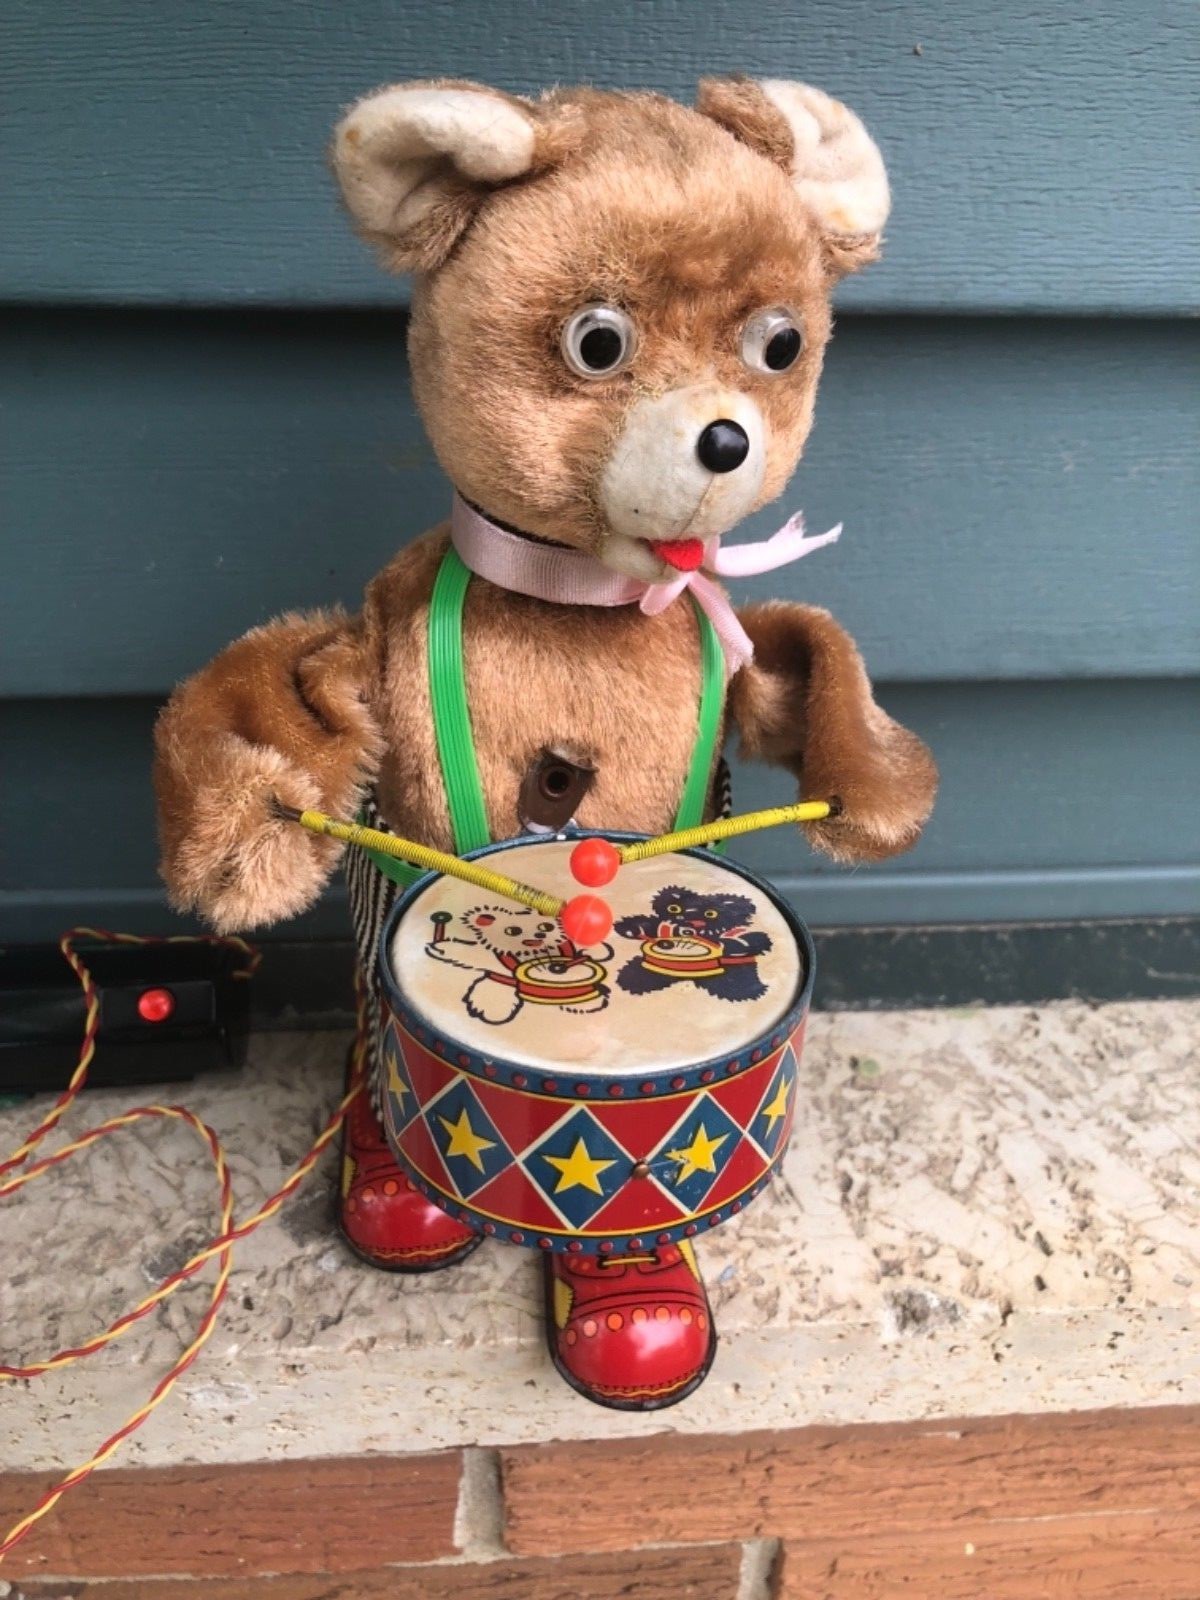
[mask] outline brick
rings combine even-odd
[[[953,1530],[942,1529],[857,1541],[836,1548],[800,1543],[786,1546],[778,1572],[776,1600],[913,1600],[913,1596],[936,1595],[941,1600],[1044,1600],[1049,1595],[1071,1600],[1195,1600],[1200,1591],[1200,1514],[1144,1514],[973,1524],[969,1518]]]
[[[501,1451],[506,1544],[516,1554],[613,1549],[629,1543],[633,1527],[644,1544],[776,1536],[844,1542],[894,1532],[1037,1516],[1048,1517],[1145,1510],[1167,1513],[1190,1510],[1200,1482],[1200,1409],[1163,1407],[1124,1412],[1102,1411],[919,1424],[826,1428],[720,1436],[657,1435],[646,1438],[512,1448]]]
[[[25,1574],[75,1578],[134,1577],[146,1574],[215,1577],[261,1573],[345,1573],[388,1562],[432,1560],[454,1554],[453,1528],[461,1469],[461,1453],[451,1451],[419,1456],[342,1458],[165,1469],[102,1470],[68,1493],[33,1533],[4,1559],[3,1576],[11,1581]],[[55,1475],[0,1475],[0,1528],[6,1530],[29,1511]]]
[[[335,1577],[305,1576],[241,1578],[203,1581],[145,1579],[80,1585],[23,1581],[21,1591],[26,1600],[618,1600],[736,1600],[741,1554],[737,1544],[602,1554],[554,1559],[506,1559],[428,1567],[390,1568],[339,1574]]]

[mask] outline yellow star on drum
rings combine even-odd
[[[682,1184],[697,1171],[716,1173],[715,1153],[730,1135],[724,1134],[712,1139],[701,1122],[689,1146],[667,1152],[669,1157],[681,1164],[675,1180]]]
[[[578,1137],[572,1152],[568,1157],[544,1156],[545,1160],[559,1172],[560,1176],[554,1192],[559,1194],[578,1186],[601,1196],[604,1192],[599,1181],[600,1174],[615,1165],[615,1160],[595,1158],[590,1155],[582,1137]]]
[[[411,1091],[400,1072],[398,1060],[394,1051],[389,1050],[386,1058],[387,1078],[388,1091],[398,1099],[403,1114],[406,1100]]]
[[[788,1098],[790,1083],[787,1077],[781,1075],[776,1093],[772,1101],[762,1109],[762,1114],[768,1121],[768,1138],[774,1134],[776,1122],[786,1114],[788,1103]]]
[[[485,1150],[495,1148],[495,1143],[475,1133],[469,1119],[467,1108],[463,1105],[456,1122],[452,1123],[445,1117],[439,1115],[438,1119],[450,1138],[445,1154],[449,1156],[463,1155],[480,1173],[486,1171],[480,1154]]]

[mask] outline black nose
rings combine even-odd
[[[709,424],[700,434],[697,446],[698,456],[703,465],[713,473],[726,473],[735,470],[744,462],[749,451],[749,439],[744,429],[734,421],[721,419]]]

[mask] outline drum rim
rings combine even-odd
[[[751,1054],[780,1034],[786,1039],[810,1007],[816,972],[816,948],[808,926],[768,880],[740,864],[716,858],[703,846],[676,853],[733,869],[733,875],[760,890],[772,903],[796,938],[805,962],[804,980],[788,1008],[775,1022],[730,1051],[679,1068],[646,1067],[627,1073],[600,1074],[559,1069],[515,1063],[500,1050],[488,1054],[470,1042],[452,1035],[427,1015],[417,1002],[400,989],[391,970],[390,953],[398,924],[411,905],[440,874],[432,871],[422,875],[398,897],[387,916],[376,955],[377,974],[390,1011],[399,1019],[412,1018],[434,1038],[455,1045],[456,1056],[447,1060],[470,1076],[481,1076],[456,1053],[504,1067],[506,1078],[577,1078],[601,1089],[600,1099],[609,1084],[642,1079],[666,1079],[661,1095],[687,1091],[675,1083],[682,1075],[689,1088],[706,1080],[704,1074],[723,1075],[731,1054],[742,1062],[742,1069],[755,1064]],[[464,854],[464,860],[478,860],[525,845],[536,847],[551,843],[572,843],[594,836],[617,842],[639,842],[648,836],[625,831],[580,829],[544,835],[519,835]],[[549,1098],[564,1098],[560,1093],[547,1093]],[[527,1089],[536,1093],[531,1081]]]

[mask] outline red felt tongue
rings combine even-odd
[[[704,553],[704,543],[695,537],[674,540],[656,541],[653,545],[654,552],[670,565],[681,571],[693,571],[700,567]]]

